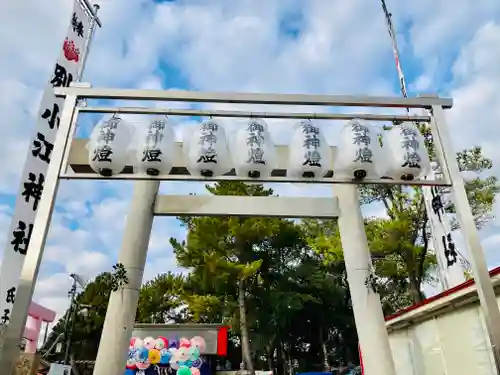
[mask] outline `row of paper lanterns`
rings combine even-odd
[[[343,178],[364,179],[388,178],[410,180],[422,178],[430,172],[431,167],[424,139],[416,126],[408,122],[383,131],[358,119],[354,119],[345,124],[341,131],[333,167],[331,163],[331,149],[320,126],[309,120],[299,121],[293,129],[293,137],[288,149],[287,176],[294,178],[313,179],[322,178],[329,170],[333,170],[336,177]],[[183,149],[187,169],[191,175],[210,177],[221,176],[234,168],[237,176],[266,179],[277,166],[277,153],[266,122],[257,118],[250,118],[245,126],[229,137],[223,125],[216,118],[203,121],[190,131],[184,134]],[[119,117],[115,116],[108,120],[101,122],[94,128],[87,146],[89,153],[89,164],[95,172],[105,176],[109,176],[121,173],[126,165],[132,165],[135,173],[155,176],[169,173],[174,163],[174,132],[166,117],[152,117],[146,125],[138,127]]]

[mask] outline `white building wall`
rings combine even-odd
[[[389,334],[393,355],[398,375],[495,375],[493,358],[485,327],[484,319],[480,311],[478,303],[474,301],[468,304],[454,307],[441,314],[429,313],[427,317],[420,315],[416,324],[408,321],[404,327],[404,316],[400,317],[398,327],[391,328],[391,322],[388,322]],[[447,301],[449,307],[452,301]]]

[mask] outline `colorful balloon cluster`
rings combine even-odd
[[[171,366],[169,367],[177,371],[177,375],[200,375],[200,368],[203,362],[200,356],[201,353],[205,351],[206,344],[204,339],[200,336],[196,336],[191,339],[184,338],[168,340],[166,337],[147,337],[143,339],[137,338],[132,338],[130,343],[126,368],[128,373],[133,373],[144,372],[152,366],[163,367]]]

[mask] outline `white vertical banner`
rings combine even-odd
[[[437,187],[424,187],[422,190],[427,213],[431,230],[433,245],[438,264],[441,282],[444,290],[454,287],[466,281],[463,267],[460,261],[460,255],[451,236],[451,228],[442,197],[442,195]],[[434,180],[435,174],[432,173],[427,177]]]
[[[459,254],[451,236],[451,230],[448,217],[445,211],[440,190],[435,187],[422,187],[423,197],[431,231],[431,237],[434,250],[438,264],[438,271],[443,290],[446,290],[462,283],[466,280],[462,264],[459,260]],[[395,32],[391,17],[384,0],[381,0],[389,34],[391,38],[394,57],[399,79],[400,87],[403,97],[407,97],[407,93],[405,79],[400,62],[398,49]],[[433,171],[426,179],[435,179],[435,175]],[[411,111],[407,108],[408,113]]]
[[[58,58],[52,70],[51,76],[43,94],[39,111],[37,116],[35,133],[30,142],[27,157],[21,177],[21,182],[16,201],[14,212],[4,248],[3,259],[0,269],[0,324],[8,324],[14,301],[25,256],[29,248],[29,243],[38,206],[42,193],[54,143],[59,124],[59,117],[62,111],[64,103],[64,98],[56,98],[53,91],[54,87],[68,87],[70,83],[79,79],[78,75],[82,70],[85,59],[87,41],[91,36],[91,32],[93,20],[84,10],[79,0],[74,0],[73,11],[71,15],[69,27]]]

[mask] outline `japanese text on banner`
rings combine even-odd
[[[53,87],[68,87],[72,82],[77,80],[83,64],[87,38],[90,32],[91,18],[86,14],[78,0],[74,0],[73,12],[71,13],[70,24],[58,58],[52,70],[51,76],[43,94],[39,111],[37,116],[35,133],[31,141],[23,171],[21,175],[21,182],[11,223],[4,249],[3,259],[0,270],[0,324],[8,324],[18,285],[25,256],[29,250],[29,245],[35,217],[41,197],[45,182],[45,176],[50,160],[65,98],[56,98],[53,91]]]

